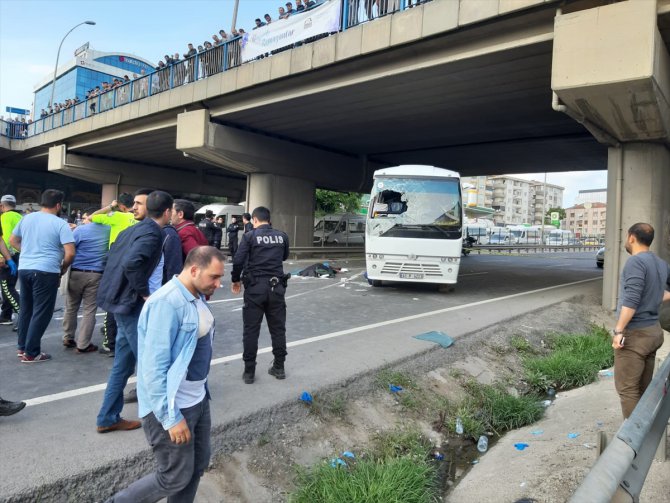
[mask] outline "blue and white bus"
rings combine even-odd
[[[404,165],[379,170],[375,172],[367,218],[365,249],[368,281],[374,286],[381,286],[382,281],[394,281],[445,284],[457,283],[462,247],[462,230],[464,219],[460,178],[459,173],[431,166],[413,165]]]

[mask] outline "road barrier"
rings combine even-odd
[[[321,258],[327,258],[337,256],[347,256],[364,258],[365,254],[365,250],[364,247],[348,247],[344,246],[334,247],[317,247],[292,247],[291,246],[289,256],[294,259]]]
[[[598,245],[578,245],[572,244],[570,245],[476,245],[470,248],[470,252],[479,254],[483,251],[488,252],[513,253],[511,252],[522,253],[541,253],[564,252],[575,252],[596,251],[602,246]]]
[[[569,503],[639,502],[640,493],[660,441],[666,442],[666,429],[670,415],[670,399],[668,395],[670,368],[670,357],[667,357],[661,366],[629,418],[622,425],[614,437],[571,498]]]

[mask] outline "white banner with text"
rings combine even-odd
[[[285,19],[274,20],[269,24],[253,30],[249,33],[245,33],[241,43],[242,47],[242,61],[248,61],[278,49],[286,47],[315,36],[340,31],[341,9],[341,0],[328,0],[320,5],[309,10],[294,14]]]

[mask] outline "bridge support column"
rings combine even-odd
[[[288,233],[291,246],[311,246],[313,239],[314,217],[314,200],[315,186],[314,182],[303,179],[265,173],[249,173],[248,179],[247,204],[250,212],[258,206],[265,206],[270,210],[273,227]]]
[[[617,305],[620,273],[627,258],[627,254],[624,248],[628,228],[636,222],[648,222],[655,228],[655,237],[651,249],[662,258],[666,260],[670,260],[670,207],[666,198],[670,190],[670,153],[665,145],[654,143],[626,143],[616,147],[610,147],[608,153],[608,180],[606,249],[603,288],[603,306],[609,309],[615,309]]]
[[[134,194],[134,192],[140,188],[139,186],[123,185],[119,185],[112,183],[102,183],[101,207],[110,204],[114,200],[118,198],[119,195],[125,192],[130,194]]]

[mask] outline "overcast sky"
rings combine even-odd
[[[607,186],[607,170],[601,171],[582,171],[551,173],[547,173],[547,183],[558,185],[565,188],[563,200],[563,207],[567,208],[573,205],[578,194],[579,190],[598,189],[605,189]],[[511,176],[529,180],[544,181],[544,173],[536,174],[512,174]]]
[[[132,53],[156,63],[165,53],[186,52],[188,42],[198,45],[222,28],[230,32],[234,0],[0,0],[0,115],[6,115],[5,106],[32,109],[33,85],[53,72],[58,45],[68,29],[85,20],[96,21],[96,26],[84,25],[73,31],[66,39],[61,50],[60,65],[72,59],[75,49],[90,41],[90,48],[106,52],[123,52]],[[564,206],[569,208],[573,204],[579,190],[606,188],[606,171],[549,173],[546,181],[565,187]],[[278,7],[287,0],[240,0],[237,26],[250,30],[254,24],[254,19],[268,12],[275,20]],[[521,178],[543,180],[543,172],[532,175],[513,175]]]

